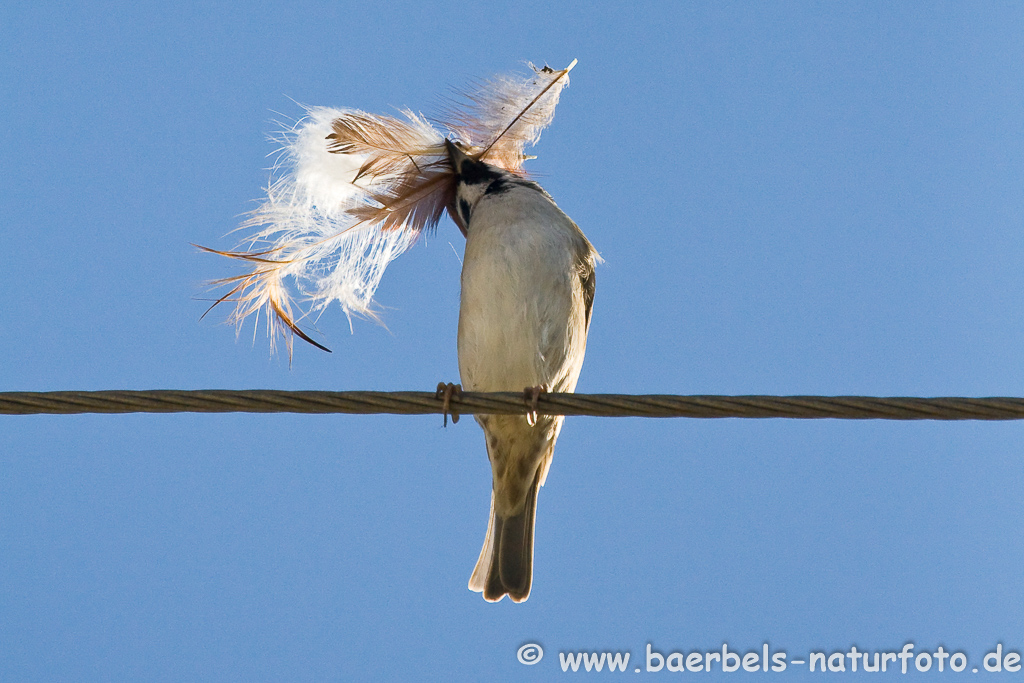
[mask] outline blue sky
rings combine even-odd
[[[387,329],[329,310],[317,324],[333,354],[298,343],[292,367],[247,327],[237,341],[220,310],[200,322],[204,281],[237,272],[233,264],[189,246],[233,247],[232,230],[266,183],[272,119],[302,114],[295,102],[387,112],[405,106],[430,114],[453,86],[534,63],[579,64],[529,168],[602,253],[588,354],[578,389],[583,392],[713,394],[1024,395],[1024,7],[1016,3],[588,3],[167,3],[36,3],[0,6],[0,156],[3,166],[0,284],[0,390],[223,388],[426,390],[457,377],[455,342],[462,237],[449,221],[389,267],[378,294]],[[543,680],[561,677],[559,651],[628,651],[640,667],[647,643],[658,651],[786,651],[791,660],[813,651],[960,650],[975,668],[990,649],[1024,649],[1023,424],[569,418],[539,502],[534,589],[528,602],[488,604],[465,587],[486,529],[490,476],[480,429],[469,419],[443,430],[439,417],[241,415],[13,416],[0,419],[0,680]],[[546,657],[529,668],[515,658],[523,643],[541,643]],[[806,678],[806,667],[792,665],[783,676]]]

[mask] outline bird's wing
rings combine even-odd
[[[596,287],[595,268],[592,258],[582,262],[579,274],[583,292],[585,313],[585,328],[588,333]]]

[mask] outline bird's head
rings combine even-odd
[[[466,154],[456,143],[446,139],[445,144],[451,166],[455,174],[456,182],[456,192],[452,204],[448,207],[449,213],[464,234],[467,233],[473,209],[480,199],[494,182],[509,178],[512,174],[502,169],[486,163]]]

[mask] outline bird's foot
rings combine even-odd
[[[528,387],[524,389],[524,400],[529,410],[526,415],[527,422],[531,426],[535,426],[537,421],[538,413],[537,413],[539,398],[542,394],[547,393],[548,389],[545,386],[539,385],[538,386]]]
[[[446,427],[449,414],[450,414],[453,424],[457,424],[459,417],[457,410],[452,408],[451,404],[452,398],[459,399],[462,395],[462,390],[461,385],[449,383],[440,382],[437,387],[435,397],[443,400],[443,413],[444,417],[443,426]]]

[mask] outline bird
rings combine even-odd
[[[583,233],[542,188],[522,174],[526,146],[535,145],[552,118],[576,59],[564,68],[534,67],[525,76],[507,74],[477,83],[450,110],[431,120],[407,108],[400,118],[347,108],[306,107],[306,115],[273,137],[281,145],[264,200],[240,226],[253,230],[235,250],[199,249],[243,262],[250,270],[208,283],[229,288],[207,311],[225,302],[236,305],[227,319],[238,327],[251,316],[265,322],[272,349],[283,338],[291,361],[295,336],[327,352],[299,326],[304,319],[314,319],[336,300],[346,315],[379,319],[372,297],[388,264],[415,243],[421,233],[434,231],[446,212],[467,238],[461,277],[458,359],[462,383],[469,391],[524,391],[527,415],[476,415],[484,433],[492,474],[491,513],[485,542],[468,585],[489,601],[526,601],[532,586],[533,544],[538,490],[545,480],[564,417],[537,414],[539,396],[545,392],[573,392],[581,372],[595,291],[594,268],[600,257]],[[458,419],[450,403],[460,386],[443,383],[437,385],[446,418]]]
[[[462,271],[457,344],[461,387],[470,392],[521,391],[533,410],[526,415],[476,415],[483,430],[492,473],[492,497],[486,538],[468,585],[491,603],[507,595],[515,603],[526,601],[532,587],[534,535],[538,490],[545,482],[564,417],[536,414],[537,400],[543,392],[574,392],[583,364],[595,292],[595,266],[601,257],[582,231],[539,184],[507,170],[486,163],[447,139],[445,144],[455,179],[455,192],[447,211],[466,237]]]

